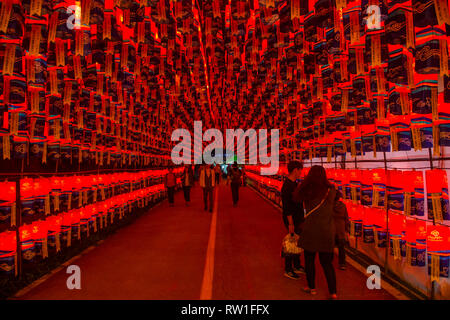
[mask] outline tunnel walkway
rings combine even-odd
[[[224,300],[233,299],[251,300],[256,299],[272,300],[281,299],[316,300],[328,298],[324,275],[317,261],[316,280],[317,295],[313,296],[303,293],[301,289],[307,282],[304,274],[297,281],[283,277],[283,262],[280,256],[280,243],[286,232],[283,225],[280,212],[248,187],[241,188],[239,207],[233,207],[230,188],[222,183],[215,191],[215,204],[213,214],[203,210],[202,190],[198,187],[193,188],[191,196],[192,200],[190,207],[185,206],[182,191],[176,194],[174,208],[165,202],[151,210],[132,224],[120,230],[92,249],[71,262],[81,268],[81,290],[68,290],[65,282],[69,276],[65,267],[18,298],[23,299],[93,299],[155,299],[159,300],[210,299]],[[366,277],[349,265],[346,271],[336,270],[339,299],[359,299],[378,300],[395,298],[384,290],[369,290],[366,286]]]

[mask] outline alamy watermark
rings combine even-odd
[[[76,29],[80,29],[81,25],[81,7],[78,5],[70,5],[69,7],[68,5],[66,12],[67,14],[71,14],[67,20],[66,23],[67,28],[70,30]]]
[[[71,274],[68,278],[66,282],[66,285],[69,290],[71,290],[75,289],[80,290],[81,288],[81,270],[79,266],[75,265],[70,265],[69,267],[68,265],[66,272],[67,274]]]
[[[368,15],[364,18],[364,19],[368,29],[371,30],[379,30],[382,28],[381,23],[381,21],[386,20],[386,16],[381,14],[381,10],[379,6],[377,5],[369,5],[367,8],[365,13]]]
[[[270,153],[268,154],[268,129],[259,129],[258,132],[254,129],[249,129],[245,131],[241,129],[226,129],[226,144],[224,148],[224,137],[222,133],[219,129],[213,128],[207,130],[202,134],[202,121],[194,121],[194,158],[192,162],[192,140],[191,133],[185,129],[177,129],[172,132],[171,141],[179,142],[173,148],[171,154],[172,162],[177,165],[182,164],[200,164],[204,163],[209,164],[224,164],[224,157],[221,152],[226,149],[226,163],[230,163],[234,161],[234,151],[237,146],[237,164],[257,164],[270,165],[267,167],[261,167],[260,171],[261,175],[273,175],[278,172],[279,164],[279,129],[270,129]],[[248,163],[245,158],[246,152],[245,142],[248,138]],[[203,142],[211,142],[206,147],[202,151]]]
[[[371,290],[376,289],[381,289],[381,271],[379,266],[377,265],[369,265],[367,268],[366,272],[370,275],[367,280],[366,282],[367,288]]]

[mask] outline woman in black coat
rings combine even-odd
[[[321,166],[312,166],[309,172],[305,179],[296,191],[294,195],[298,202],[302,202],[305,209],[305,220],[302,226],[302,231],[300,235],[299,244],[304,250],[305,264],[305,268],[308,284],[303,290],[312,294],[316,294],[315,285],[315,257],[318,252],[320,262],[325,274],[331,299],[336,299],[336,280],[335,271],[332,263],[335,244],[334,207],[336,196],[336,189],[327,179],[325,169]]]
[[[186,165],[183,172],[182,179],[182,184],[186,206],[189,206],[190,200],[190,194],[191,188],[194,184],[194,174],[191,166],[190,165]]]

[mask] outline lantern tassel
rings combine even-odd
[[[411,214],[411,205],[412,193],[410,192],[405,192],[404,195],[404,213],[406,216],[410,216]]]
[[[434,281],[439,282],[440,278],[440,258],[439,256],[435,254],[431,254],[431,279],[432,283]]]

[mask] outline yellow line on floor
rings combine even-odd
[[[218,199],[218,187],[216,187],[214,194],[214,205],[210,227],[210,231],[207,250],[206,259],[201,290],[200,296],[200,300],[211,300],[212,298],[213,279],[214,273],[214,259],[215,251],[216,229],[217,221]]]

